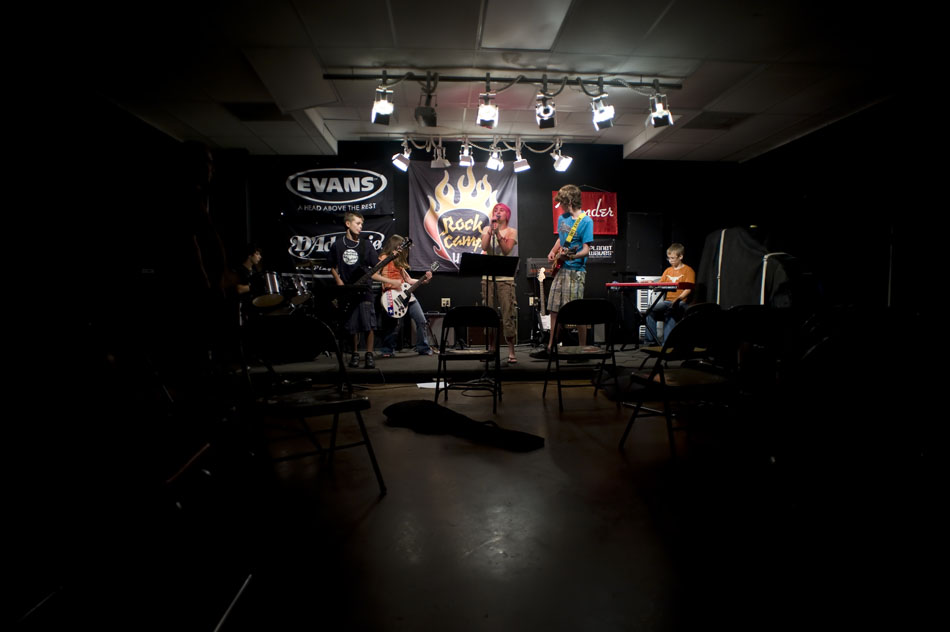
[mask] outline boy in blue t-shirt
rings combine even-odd
[[[583,298],[586,275],[586,264],[593,238],[593,220],[582,212],[581,190],[575,185],[564,185],[559,191],[555,199],[564,211],[558,222],[558,237],[547,257],[549,261],[560,264],[550,290],[548,301],[548,308],[551,318],[549,341],[546,350],[533,353],[532,357],[547,357],[553,344],[558,312],[563,305],[572,300]],[[587,327],[578,327],[579,345],[586,346]]]

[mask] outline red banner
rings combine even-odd
[[[617,194],[605,192],[582,192],[582,209],[594,221],[594,235],[618,235],[617,208]],[[552,191],[552,207],[553,233],[557,233],[558,218],[564,212],[556,202],[557,191]]]

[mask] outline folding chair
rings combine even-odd
[[[615,305],[604,299],[580,299],[569,302],[561,307],[558,315],[553,347],[548,359],[542,396],[545,397],[553,362],[558,389],[559,410],[563,411],[562,388],[587,387],[587,384],[563,384],[561,378],[561,369],[560,364],[562,360],[601,360],[594,382],[594,396],[601,389],[604,370],[607,359],[611,360],[613,372],[616,380],[617,371],[614,346],[614,337],[618,319]],[[600,324],[605,326],[605,342],[603,347],[599,348],[592,346],[562,346],[567,327],[575,326],[593,326]]]
[[[485,390],[492,393],[493,401],[493,413],[497,412],[497,402],[502,396],[500,369],[501,324],[497,312],[492,308],[485,306],[460,306],[452,309],[447,313],[443,322],[440,342],[434,401],[438,402],[439,394],[444,392],[444,401],[448,401],[448,390]],[[485,349],[470,347],[458,350],[446,344],[449,331],[465,327],[472,328],[483,328],[485,332]],[[449,383],[448,370],[448,363],[457,361],[485,362],[486,374],[477,380],[471,381]],[[495,340],[495,349],[490,348],[490,340]],[[490,369],[492,376],[487,376]],[[493,364],[494,369],[489,368]]]
[[[342,351],[330,327],[315,317],[301,314],[260,317],[247,323],[244,328],[243,345],[246,359],[255,359],[266,365],[273,380],[268,388],[252,387],[256,412],[268,418],[297,420],[301,431],[284,437],[290,439],[305,437],[314,445],[315,451],[290,454],[275,460],[286,460],[317,455],[326,456],[328,465],[332,465],[334,453],[339,450],[365,445],[382,496],[387,490],[361,412],[370,408],[370,399],[361,395],[355,395],[347,374]],[[273,365],[295,362],[311,362],[328,353],[338,366],[328,383],[314,384],[308,381],[301,385],[288,387]],[[340,415],[353,413],[362,440],[342,445],[337,444]],[[314,429],[308,419],[332,415],[332,425],[328,428]],[[330,446],[325,449],[318,439],[317,434],[330,433]],[[327,373],[315,374],[309,379],[326,382]]]
[[[712,365],[696,359],[696,349],[723,348],[720,339],[731,339],[731,333],[725,325],[724,311],[710,310],[683,319],[669,334],[649,373],[635,372],[631,374],[632,398],[626,398],[636,402],[634,410],[622,435],[618,447],[622,449],[635,421],[643,410],[665,416],[671,457],[675,458],[676,454],[673,423],[673,413],[670,403],[674,401],[705,400],[727,393],[733,384],[731,376]],[[644,408],[646,401],[660,401],[663,405],[662,411]],[[680,366],[668,367],[672,362],[681,362]]]
[[[687,306],[683,319],[681,321],[691,317],[701,315],[707,312],[721,310],[721,307],[715,303],[699,303]],[[639,348],[646,356],[637,369],[642,370],[651,359],[661,356],[663,349],[663,345],[652,345]],[[705,348],[694,348],[692,356],[696,358],[702,358],[706,350]],[[681,349],[680,351],[685,353],[687,350]]]

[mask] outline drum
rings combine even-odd
[[[273,307],[278,305],[285,299],[281,294],[279,277],[276,272],[265,272],[264,277],[265,289],[264,293],[256,297],[252,301],[253,305],[257,307]]]
[[[312,296],[308,289],[306,281],[299,275],[293,275],[292,279],[294,285],[293,296],[291,296],[290,301],[293,305],[298,306],[308,301]]]

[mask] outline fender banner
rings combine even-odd
[[[391,161],[342,161],[334,157],[282,157],[260,162],[260,168],[255,169],[249,185],[249,198],[252,210],[259,209],[312,223],[328,221],[320,218],[333,214],[340,215],[346,212],[358,212],[365,216],[394,215],[393,168]]]
[[[617,194],[606,192],[592,192],[582,191],[582,209],[594,221],[594,235],[618,235],[618,221]],[[553,233],[557,234],[558,219],[563,212],[556,200],[557,191],[552,191],[552,203]]]
[[[492,208],[499,202],[506,204],[511,210],[509,225],[513,228],[518,228],[517,197],[517,180],[510,162],[500,171],[489,170],[484,164],[467,167],[454,166],[440,169],[431,168],[429,162],[412,161],[408,170],[410,235],[414,243],[409,256],[410,267],[414,270],[426,269],[434,262],[438,262],[442,270],[457,272],[462,253],[482,254],[481,235],[484,229],[490,225]],[[510,256],[518,256],[517,244]]]

